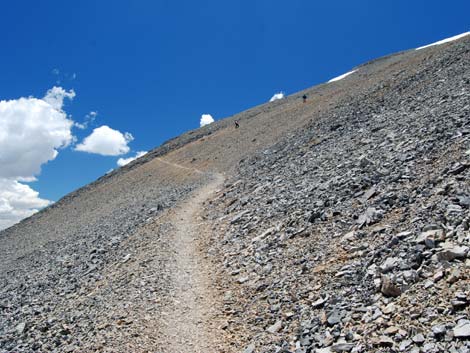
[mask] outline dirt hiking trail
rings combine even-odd
[[[185,353],[220,352],[226,351],[219,347],[223,344],[221,335],[216,333],[220,324],[217,318],[216,294],[208,261],[199,246],[199,240],[203,231],[201,227],[202,221],[200,214],[204,202],[210,198],[223,184],[224,178],[221,174],[214,174],[208,183],[197,189],[188,199],[184,201],[170,213],[168,221],[172,224],[173,228],[170,241],[173,253],[169,256],[173,259],[171,264],[172,270],[172,294],[169,305],[165,308],[161,324],[161,329],[163,333],[162,342],[159,346],[159,352]],[[185,167],[159,158],[159,161],[175,168],[186,169],[199,174],[206,174],[199,170]]]

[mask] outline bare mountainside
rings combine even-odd
[[[357,67],[355,72],[339,81],[323,84],[277,101],[262,105],[173,139],[134,162],[63,198],[58,203],[0,233],[0,352],[377,352],[469,352],[470,258],[470,211],[470,36],[453,42],[388,56]],[[234,119],[240,120],[240,129],[233,128]],[[305,104],[301,98],[304,93],[309,97]]]

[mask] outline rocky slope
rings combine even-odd
[[[325,114],[316,115],[312,122],[249,159],[243,161],[223,192],[207,211],[207,216],[215,222],[212,252],[219,261],[227,285],[226,310],[232,313],[231,323],[235,331],[241,327],[248,331],[246,352],[467,352],[470,348],[469,304],[470,300],[470,231],[470,39],[466,40],[416,61],[411,72],[398,66],[378,84],[360,88]]]
[[[190,345],[192,337],[210,329],[212,337],[220,337],[213,352],[466,352],[470,349],[469,286],[470,128],[470,40],[468,36],[454,42],[417,51],[407,51],[366,63],[345,79],[315,87],[253,109],[175,138],[138,160],[73,193],[52,206],[0,234],[0,352],[197,352],[197,345]],[[203,188],[224,175],[227,180],[215,198],[206,202],[201,214],[179,213]],[[189,303],[181,276],[199,265],[205,278],[196,280],[192,290],[206,313]],[[192,227],[195,239],[178,243],[181,232]],[[184,324],[184,314],[200,318],[200,323]],[[241,129],[232,127],[234,118],[240,120]],[[310,97],[306,104],[300,98],[305,92]]]

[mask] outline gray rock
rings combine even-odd
[[[19,335],[23,334],[24,330],[25,332],[26,327],[26,323],[24,322],[22,322],[17,325],[15,329],[17,334]]]
[[[412,345],[413,341],[408,339],[409,340],[405,340],[400,343],[399,347],[399,351],[405,351]]]
[[[449,243],[447,248],[437,254],[439,261],[452,261],[456,259],[462,259],[466,257],[469,250],[470,249],[466,246],[450,246],[450,244]]]
[[[327,321],[330,326],[333,326],[341,322],[341,314],[337,311],[335,310],[328,314]]]
[[[470,321],[468,320],[462,320],[453,328],[454,337],[461,338],[465,338],[470,337]]]
[[[437,337],[443,336],[446,332],[447,330],[445,325],[436,325],[432,327],[432,333]]]
[[[393,347],[395,344],[394,340],[388,336],[380,336],[375,343],[375,345],[385,347]]]
[[[314,308],[314,309],[322,307],[326,302],[327,300],[327,298],[320,298],[311,304],[312,308]]]
[[[388,257],[380,267],[383,273],[386,273],[392,270],[396,267],[397,267],[401,260],[399,258],[395,257]]]
[[[332,352],[351,352],[351,350],[357,345],[350,343],[339,343],[335,344],[330,347]]]
[[[251,344],[247,346],[243,352],[244,353],[253,353],[255,349],[255,345],[253,344]]]
[[[395,284],[394,284],[390,278],[386,276],[382,276],[381,287],[381,291],[385,296],[392,297],[396,297],[400,296],[402,292],[400,288]]]
[[[418,334],[412,337],[412,341],[419,344],[423,343],[425,341],[425,337],[421,334]]]
[[[281,330],[282,326],[282,320],[278,320],[277,322],[270,326],[266,329],[267,331],[273,334],[279,332]]]

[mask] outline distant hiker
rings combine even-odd
[[[306,103],[307,99],[307,95],[304,94],[302,97],[303,99],[303,103]]]
[[[235,123],[235,128],[239,129],[237,128],[239,128],[239,124],[238,120],[235,120],[234,125]]]

